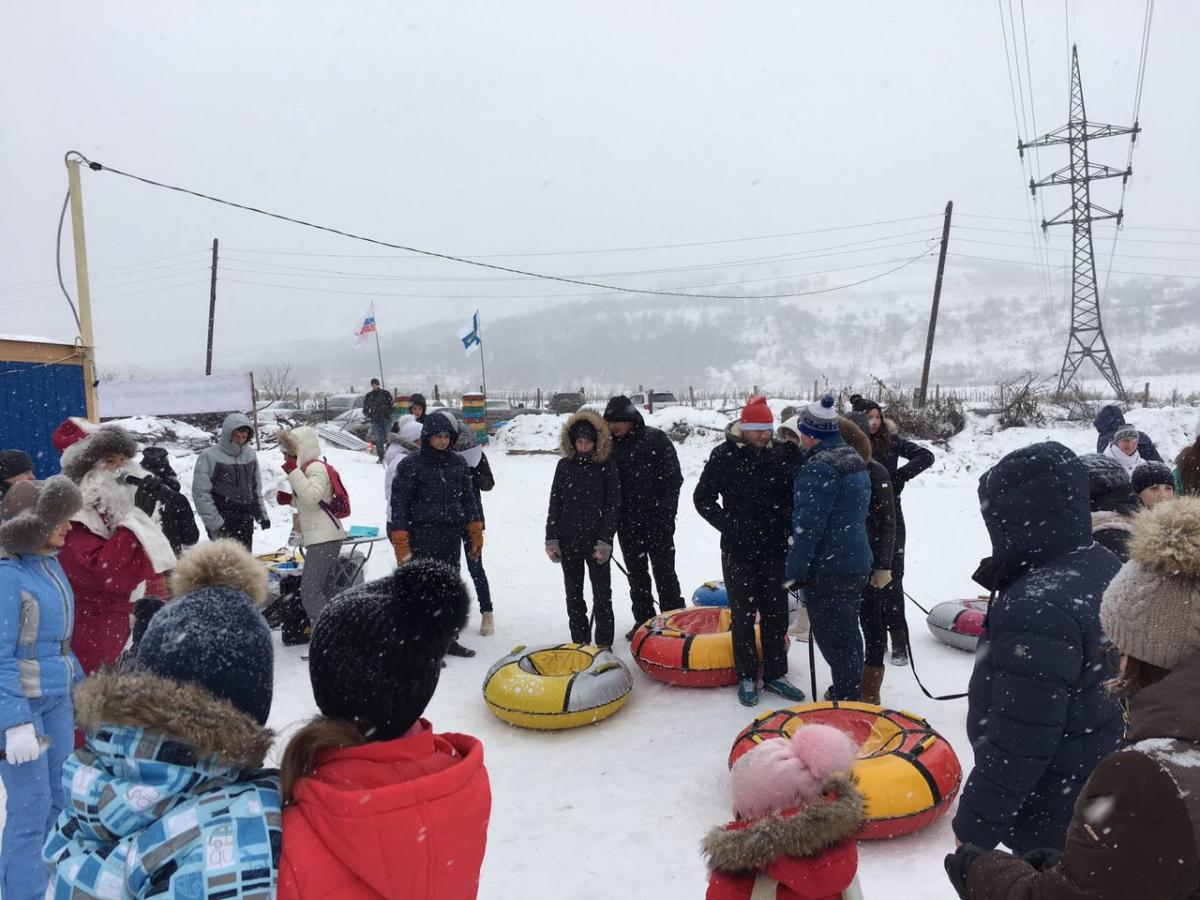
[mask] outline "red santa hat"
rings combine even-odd
[[[52,441],[57,450],[61,453],[74,444],[96,432],[99,426],[84,418],[78,417],[69,417],[60,424],[52,435]]]

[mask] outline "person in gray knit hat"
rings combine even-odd
[[[1129,560],[1105,590],[1099,616],[1105,631],[1122,653],[1121,674],[1109,687],[1125,707],[1127,747],[1102,759],[1079,795],[1062,855],[1036,849],[1021,859],[995,850],[980,856],[978,848],[963,847],[946,859],[947,870],[960,895],[975,900],[1021,900],[1039,898],[1195,897],[1200,889],[1200,764],[1200,705],[1194,700],[1200,691],[1200,498],[1184,498],[1157,505],[1134,518]]]

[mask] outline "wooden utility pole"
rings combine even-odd
[[[928,382],[934,341],[949,238],[953,207],[953,202],[949,201],[946,206],[942,237],[935,283],[921,379],[916,405],[923,407],[926,403]]]
[[[76,276],[76,284],[81,346],[84,358],[83,371],[87,418],[95,423],[99,419],[98,402],[96,388],[95,345],[94,341],[82,199],[79,171],[80,159],[68,156],[66,163],[68,170],[71,218]]]
[[[205,373],[207,377],[212,374],[212,364],[216,295],[218,256],[218,239],[214,237],[212,248],[210,295],[207,340],[206,369]]]

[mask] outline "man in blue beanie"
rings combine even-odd
[[[870,477],[862,457],[841,438],[833,396],[827,396],[803,410],[799,423],[801,445],[805,452],[803,463],[795,475],[791,542],[785,569],[788,584],[803,587],[814,640],[832,670],[833,684],[826,698],[837,700],[860,700],[864,649],[858,622],[860,599],[871,573],[872,558],[865,526],[871,495]]]

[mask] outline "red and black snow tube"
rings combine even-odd
[[[738,681],[734,666],[732,636],[730,629],[731,614],[728,607],[691,607],[665,612],[642,624],[635,633],[631,645],[632,655],[641,669],[652,678],[670,684],[689,687],[709,687],[733,685]],[[756,641],[761,659],[761,638],[756,624]]]
[[[988,597],[948,601],[935,605],[927,615],[927,625],[934,636],[947,645],[970,652],[974,652],[982,632],[984,622],[988,609]]]
[[[866,821],[856,837],[865,840],[891,838],[915,832],[934,822],[949,808],[960,787],[962,771],[954,749],[926,720],[912,713],[885,709],[871,704],[847,701],[835,701],[802,705],[763,713],[738,735],[729,757],[730,768],[746,752],[766,740],[790,736],[801,726],[817,723],[834,726],[848,734],[860,748],[853,769],[866,802]]]

